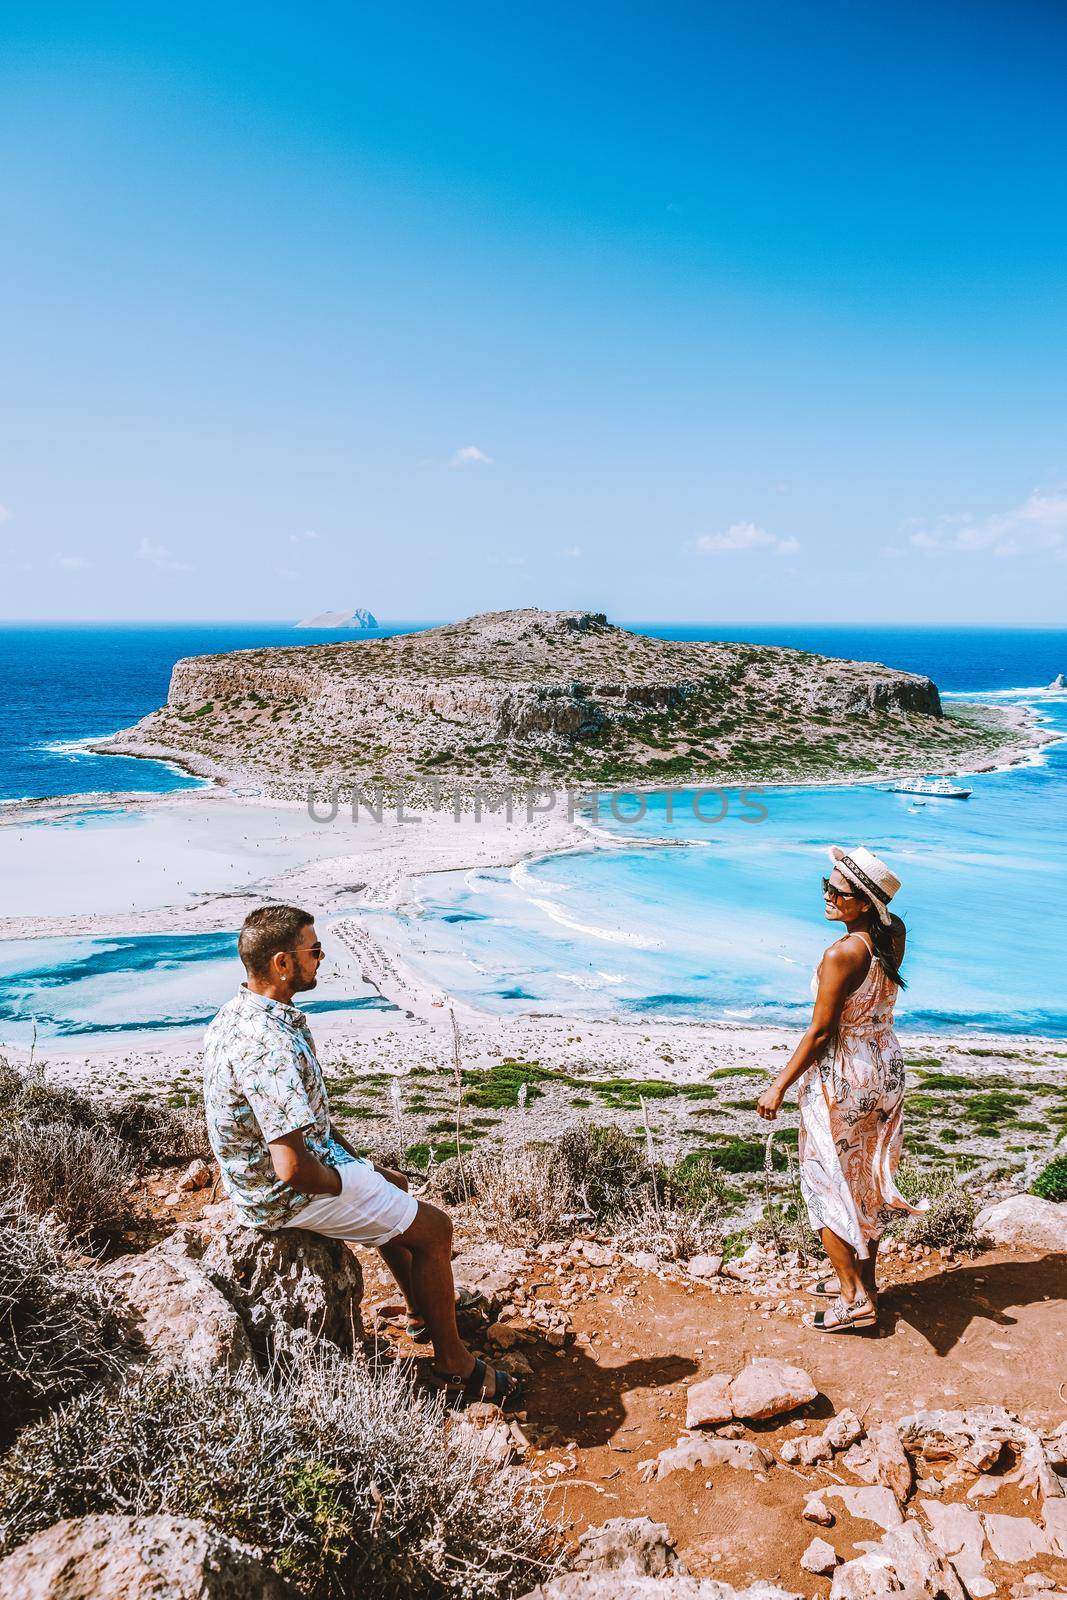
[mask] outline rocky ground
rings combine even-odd
[[[831,1338],[804,1326],[811,1266],[760,1244],[724,1263],[721,1254],[670,1263],[581,1232],[531,1249],[485,1239],[475,1217],[458,1210],[455,1276],[481,1296],[465,1327],[471,1343],[527,1380],[523,1411],[506,1419],[492,1406],[473,1407],[452,1425],[476,1433],[481,1452],[542,1487],[549,1512],[569,1543],[568,1570],[534,1592],[542,1600],[718,1600],[831,1595],[831,1600],[870,1600],[888,1594],[950,1600],[1067,1594],[1067,1322],[1067,1206],[1016,1195],[993,1205],[978,1221],[987,1247],[965,1255],[890,1240],[884,1251],[879,1329]],[[376,1322],[375,1307],[396,1295],[376,1253],[304,1243],[300,1234],[280,1246],[233,1225],[208,1163],[149,1176],[140,1189],[144,1228],[138,1249],[103,1270],[131,1297],[155,1360],[209,1370],[246,1360],[267,1333],[283,1347],[309,1321],[344,1345],[360,1308],[375,1359],[428,1359],[403,1333]],[[111,1598],[135,1592],[129,1571],[237,1571],[246,1587],[195,1589],[205,1596],[293,1594],[202,1525],[90,1518],[50,1531],[0,1564],[0,1594]],[[184,1596],[172,1573],[152,1597]]]

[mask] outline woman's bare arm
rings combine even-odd
[[[842,1009],[853,985],[853,980],[865,964],[866,950],[843,940],[831,946],[825,953],[820,967],[819,984],[811,1021],[789,1061],[757,1101],[757,1111],[767,1120],[774,1120],[787,1090],[819,1057],[835,1033]]]

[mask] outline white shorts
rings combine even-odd
[[[410,1228],[418,1211],[418,1201],[409,1193],[392,1184],[377,1171],[371,1162],[361,1158],[337,1166],[343,1188],[338,1195],[316,1195],[283,1227],[304,1229],[326,1236],[369,1246],[382,1246]]]

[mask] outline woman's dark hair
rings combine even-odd
[[[869,929],[874,953],[889,978],[901,989],[907,988],[906,982],[902,976],[894,953],[895,929],[893,925],[885,925],[876,913],[872,913]]]

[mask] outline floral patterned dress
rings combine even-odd
[[[903,1137],[902,1109],[905,1072],[901,1050],[892,1026],[897,987],[873,954],[865,977],[843,1006],[834,1041],[800,1079],[800,1182],[812,1229],[827,1227],[854,1248],[860,1260],[867,1259],[869,1241],[879,1238],[892,1211],[922,1212],[928,1203],[911,1204],[902,1197],[895,1184]],[[818,993],[818,972],[812,978],[812,994]]]

